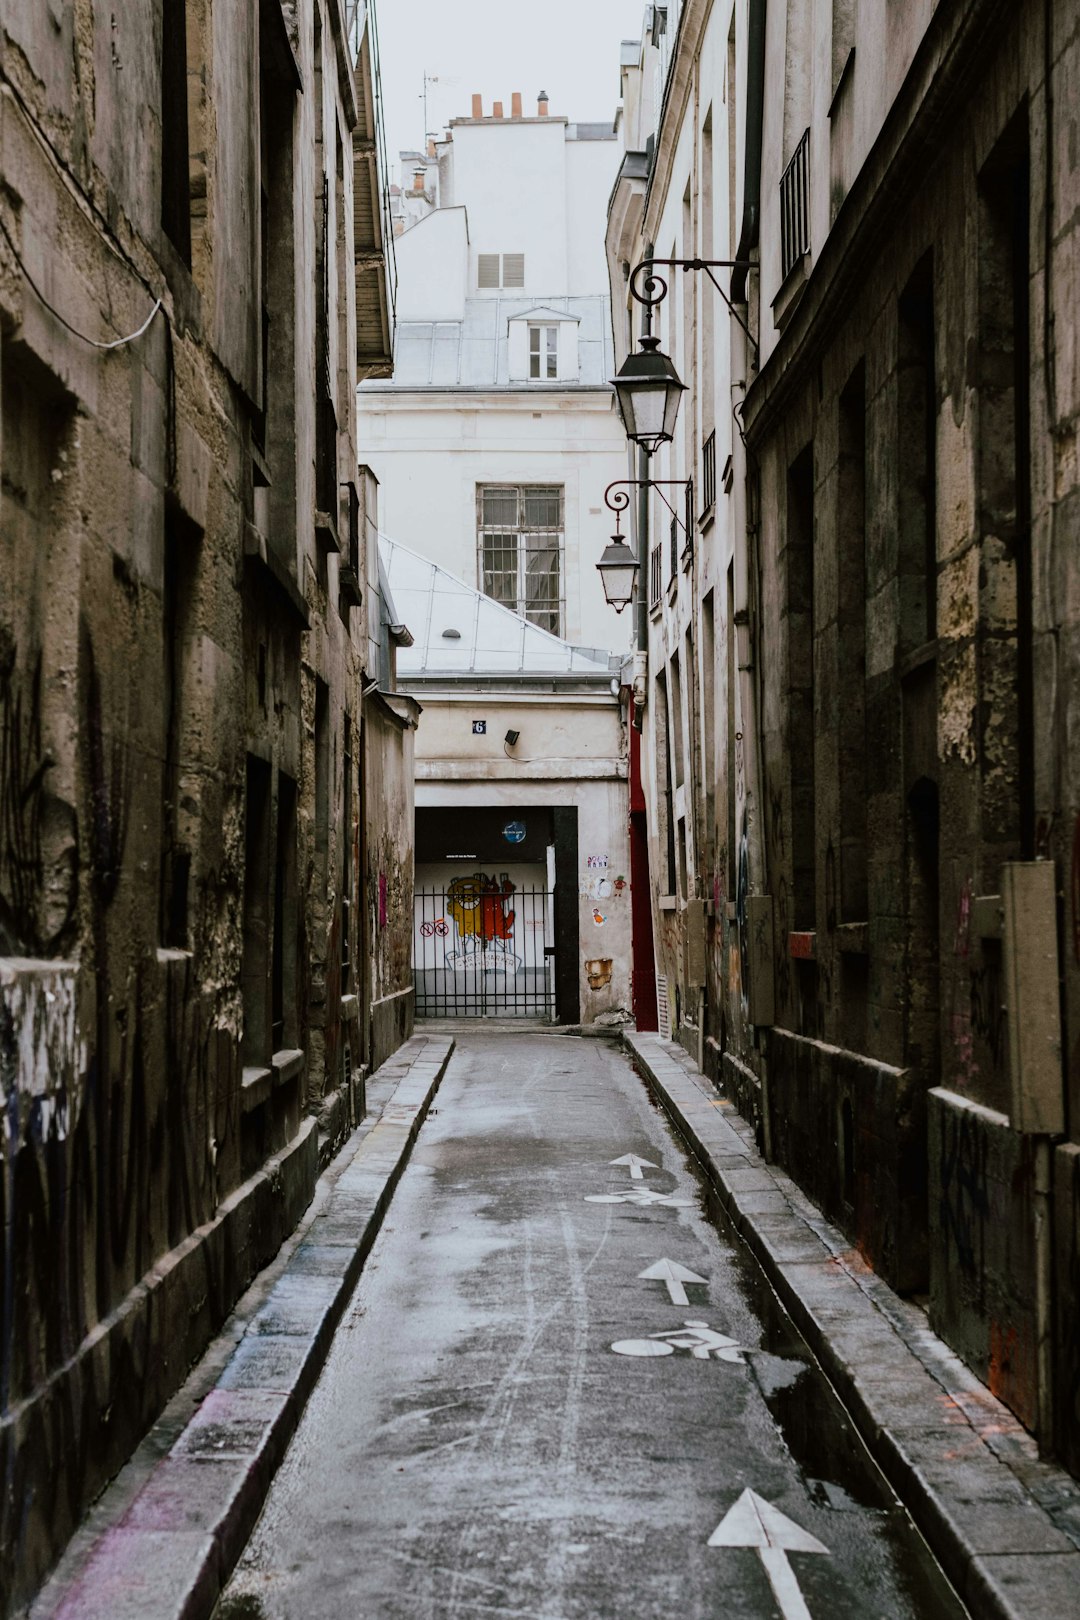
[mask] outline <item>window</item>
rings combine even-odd
[[[164,231],[187,266],[191,267],[191,233],[187,80],[187,33],[186,0],[163,0],[162,15],[161,134],[161,222]]]
[[[529,379],[552,379],[558,377],[558,327],[554,325],[546,326],[529,326]]]
[[[478,491],[479,550],[483,592],[548,632],[559,635],[561,625],[560,557],[563,526],[563,492],[561,487],[539,486],[479,486]]]
[[[524,253],[495,254],[481,252],[478,256],[478,280],[477,284],[479,289],[524,288],[525,283],[524,270]]]

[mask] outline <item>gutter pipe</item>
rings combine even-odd
[[[749,893],[765,894],[767,880],[762,818],[760,710],[751,616],[751,547],[748,505],[749,457],[742,430],[741,413],[747,390],[750,366],[746,330],[734,316],[730,319],[731,401],[736,428],[732,443],[733,501],[734,624],[727,628],[735,637],[738,689],[738,717],[742,733],[743,769],[743,815],[746,827]],[[747,78],[742,221],[736,258],[747,261],[759,245],[764,88],[766,0],[749,0]],[[749,313],[747,294],[748,268],[744,264],[733,270],[730,287],[731,303]],[[767,1062],[762,1057],[761,1072],[765,1159],[772,1159],[771,1122],[768,1094]],[[735,833],[741,840],[741,825]]]

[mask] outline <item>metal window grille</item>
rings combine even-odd
[[[552,634],[560,634],[562,614],[561,554],[563,538],[563,489],[559,486],[478,486],[478,524],[482,589],[487,595]]]
[[[545,888],[518,888],[506,874],[478,872],[456,879],[446,890],[418,889],[414,897],[413,972],[417,1017],[554,1017],[554,928],[553,897]]]
[[[693,545],[694,527],[696,515],[694,495],[694,482],[692,478],[687,481],[685,493],[685,504],[684,523],[685,533],[683,547],[683,556],[692,555]]]
[[[785,280],[795,264],[809,249],[809,128],[804,133],[780,181],[781,215],[781,279]]]
[[[558,328],[554,326],[529,326],[529,355],[530,359],[529,374],[531,379],[555,379],[558,374]]]
[[[650,577],[649,600],[650,607],[656,604],[660,601],[662,587],[662,556],[663,548],[661,543],[657,543],[651,550],[650,559]]]
[[[705,440],[702,449],[702,474],[703,512],[707,512],[715,505],[716,487],[715,430]]]

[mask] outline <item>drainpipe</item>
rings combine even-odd
[[[759,719],[750,616],[750,552],[747,505],[748,458],[741,431],[735,432],[732,455],[734,540],[734,609],[746,804],[750,887],[752,892],[765,893],[765,860],[761,821]],[[760,182],[765,56],[765,24],[766,0],[750,0],[748,23],[748,54],[742,224],[736,258],[746,261],[758,245],[760,214]],[[731,319],[731,403],[738,430],[748,382],[748,344],[741,322]],[[747,315],[747,268],[733,270],[730,292],[732,301]]]
[[[727,629],[735,634],[738,675],[739,714],[741,725],[750,893],[765,893],[767,880],[761,811],[762,801],[758,687],[751,622],[750,581],[751,562],[747,496],[748,458],[741,430],[741,411],[748,385],[749,359],[747,336],[739,320],[730,319],[731,402],[736,424],[732,453],[734,550],[734,626]],[[747,261],[759,244],[760,194],[765,57],[766,0],[749,0],[747,77],[742,219],[736,258]],[[762,1052],[760,1064],[765,1159],[773,1158],[766,1058]],[[729,296],[744,318],[748,319],[747,267],[733,270]]]
[[[636,477],[639,481],[637,492],[637,538],[639,567],[633,688],[634,718],[635,727],[640,733],[647,699],[650,540],[649,527],[649,489],[644,485],[649,476],[649,459],[644,450],[637,447]],[[651,333],[651,308],[644,305],[642,335]],[[644,258],[653,258],[653,249],[651,243],[645,248]],[[633,345],[633,334],[631,321],[631,349]]]

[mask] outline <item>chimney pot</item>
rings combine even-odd
[[[471,115],[474,119],[483,117],[482,98],[481,94],[472,94],[472,111]]]
[[[538,116],[543,117],[548,116],[548,97],[546,91],[539,92],[537,110]]]
[[[493,103],[492,116],[496,118],[503,118],[503,104],[500,100]]]
[[[415,192],[423,192],[425,188],[425,179],[426,177],[424,169],[417,169],[414,171],[413,184],[413,188]]]
[[[520,92],[514,92],[512,95],[512,117],[519,118],[522,116],[522,97]]]

